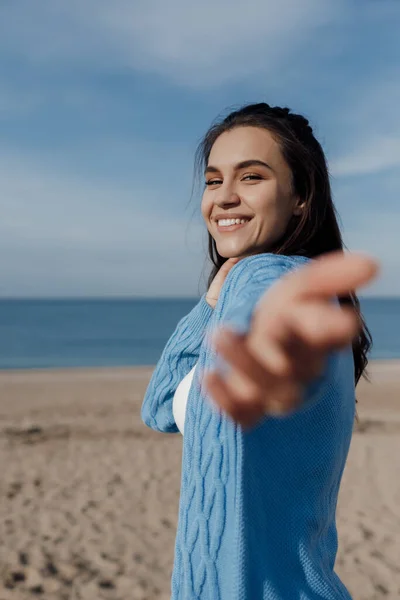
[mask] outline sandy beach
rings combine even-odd
[[[23,600],[39,596],[48,600],[98,600],[168,600],[169,596],[180,482],[182,439],[178,434],[160,434],[145,428],[140,418],[140,407],[153,367],[111,369],[0,372],[0,458],[2,467],[0,528],[0,600]],[[339,545],[337,570],[356,600],[394,600],[400,598],[400,361],[370,363],[371,383],[362,382],[358,388],[358,423],[356,427],[339,500],[338,515]]]

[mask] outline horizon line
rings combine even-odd
[[[67,300],[72,301],[105,301],[114,300],[119,301],[124,300],[128,301],[135,300],[199,300],[203,294],[196,296],[153,296],[117,295],[89,295],[81,296],[69,295],[63,296],[59,295],[55,296],[49,296],[45,295],[37,296],[0,296],[0,302],[5,301],[63,301]],[[400,300],[400,294],[382,294],[384,295],[370,294],[364,295],[358,294],[358,299],[396,299]]]

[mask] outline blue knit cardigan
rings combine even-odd
[[[264,253],[244,258],[232,267],[225,280],[215,310],[207,304],[204,294],[191,312],[180,321],[168,342],[154,371],[143,401],[141,416],[146,425],[160,432],[175,433],[179,432],[173,417],[172,404],[175,391],[180,382],[198,362],[188,399],[184,427],[181,489],[172,581],[172,600],[317,600],[350,599],[349,593],[334,571],[337,543],[335,516],[339,487],[351,440],[355,414],[354,366],[351,347],[330,354],[323,375],[306,388],[301,406],[288,416],[266,416],[251,429],[245,431],[213,405],[198,375],[205,368],[224,367],[222,358],[217,356],[204,334],[223,324],[242,332],[248,331],[255,306],[266,290],[284,274],[306,263],[309,259]]]

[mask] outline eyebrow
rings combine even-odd
[[[272,167],[265,162],[257,159],[251,159],[240,162],[235,165],[234,170],[236,171],[253,166],[261,166],[273,171]],[[208,165],[205,170],[205,174],[210,173],[215,173],[219,172],[219,169],[210,165]]]

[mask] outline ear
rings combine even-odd
[[[293,215],[298,216],[300,216],[303,212],[305,205],[305,201],[303,201],[298,197],[296,197],[296,201],[293,210]]]

